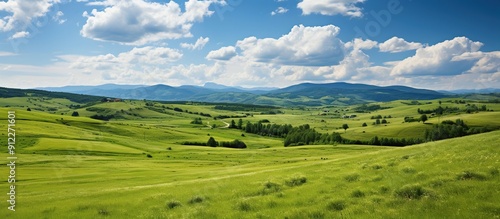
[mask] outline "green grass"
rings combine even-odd
[[[81,108],[79,117],[34,111],[29,112],[23,107],[17,107],[12,103],[23,104],[26,99],[0,99],[14,107],[0,109],[0,130],[7,129],[7,110],[16,110],[16,150],[19,164],[16,173],[17,203],[15,212],[8,211],[6,201],[0,211],[1,218],[277,218],[367,218],[500,218],[500,189],[499,131],[401,148],[351,145],[315,145],[284,148],[282,139],[266,137],[246,133],[243,138],[241,130],[223,128],[232,119],[216,120],[202,117],[204,122],[216,123],[220,128],[211,129],[204,125],[189,124],[196,115],[171,111],[161,113],[145,109],[143,101],[129,101],[121,103],[100,103],[92,106],[109,109],[113,112],[132,109],[137,115],[127,115],[126,119],[121,119],[105,122],[88,118],[92,113]],[[339,132],[345,137],[355,139],[369,139],[375,135],[382,137],[420,137],[430,123],[437,123],[438,118],[432,118],[426,123],[401,123],[404,116],[417,116],[416,108],[439,106],[436,100],[430,105],[410,106],[395,101],[381,104],[392,108],[370,113],[358,113],[355,119],[342,119],[333,115],[320,116],[323,108],[283,109],[285,115],[255,115],[242,120],[254,122],[268,118],[272,123],[300,125],[308,123],[320,132]],[[438,120],[462,118],[472,126],[498,126],[498,112],[481,112],[472,114],[446,115]],[[184,141],[207,141],[210,136],[219,141],[243,140],[249,148],[243,150],[180,145]],[[205,112],[222,115],[239,114],[244,112],[218,111],[207,105],[180,105],[164,104],[196,112]],[[377,114],[394,116],[386,126],[372,126],[370,117]],[[8,168],[0,168],[0,176],[8,177]],[[352,110],[352,106],[337,106],[330,109]],[[69,103],[60,101],[61,111],[73,111],[63,106]],[[337,129],[344,123],[350,124],[349,130]],[[9,188],[5,178],[0,184],[0,188]],[[0,135],[1,142],[6,142],[6,131]],[[496,111],[499,104],[488,104]],[[363,122],[369,123],[368,127],[360,127]],[[3,159],[0,164],[5,167],[7,160]],[[455,103],[442,102],[450,106]]]

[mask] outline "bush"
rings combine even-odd
[[[482,174],[473,172],[471,171],[465,171],[457,175],[457,180],[486,180],[486,176]]]
[[[419,199],[424,196],[428,193],[422,186],[418,185],[406,185],[396,190],[395,193],[396,196],[401,198],[412,199]]]
[[[299,186],[307,182],[307,178],[303,176],[295,176],[287,180],[285,180],[285,184],[290,187]]]
[[[75,111],[70,115],[75,117],[79,116],[79,113],[77,111]]]
[[[176,200],[172,200],[168,202],[167,203],[166,205],[168,209],[171,209],[182,206],[180,202]]]
[[[251,205],[247,202],[243,201],[241,203],[240,201],[237,205],[237,209],[241,211],[251,211],[252,209]]]
[[[274,193],[281,191],[281,186],[280,184],[269,181],[263,184],[263,186],[264,188],[258,193],[261,195],[266,195]]]
[[[205,199],[204,197],[200,196],[194,196],[187,202],[190,204],[200,203],[204,201]]]
[[[236,148],[240,149],[247,148],[246,144],[243,142],[239,140],[235,140],[231,142],[222,142],[221,141],[220,146],[225,147],[232,148]]]
[[[365,196],[365,193],[363,191],[359,190],[356,190],[352,192],[351,195],[352,197],[356,198],[360,198]]]
[[[338,200],[337,201],[333,201],[329,203],[328,202],[327,209],[336,211],[340,211],[344,209],[345,209],[346,205],[344,201]]]
[[[353,182],[358,180],[359,179],[359,175],[357,174],[351,174],[344,177],[344,179],[348,182]]]
[[[150,158],[154,157],[150,154],[147,154],[148,159],[149,158]]]

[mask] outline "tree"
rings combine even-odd
[[[239,119],[237,126],[238,129],[242,129],[243,127],[243,120],[241,119]]]
[[[27,111],[31,111],[31,110],[28,106]]]
[[[79,113],[77,111],[75,111],[70,115],[75,117],[79,116]]]
[[[368,124],[364,123],[363,122],[362,127],[366,127],[367,125]]]
[[[426,114],[423,114],[420,118],[420,119],[424,124],[428,119],[428,118]]]
[[[348,128],[349,128],[348,124],[343,124],[342,127],[345,131],[345,133]]]
[[[213,147],[217,147],[218,146],[218,142],[212,137],[211,136],[207,142],[207,146]]]
[[[234,120],[231,120],[231,122],[229,128],[236,128],[236,124]]]

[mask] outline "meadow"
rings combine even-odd
[[[84,105],[64,99],[46,98],[14,97],[0,99],[0,130],[7,130],[7,112],[16,111],[16,212],[8,210],[8,202],[3,201],[0,217],[7,218],[368,218],[500,218],[500,150],[500,131],[491,132],[403,147],[394,147],[338,144],[283,147],[283,139],[247,133],[242,130],[226,128],[232,120],[255,123],[266,119],[271,124],[309,125],[320,133],[339,132],[344,138],[368,140],[374,137],[414,138],[423,137],[425,130],[445,120],[463,119],[470,127],[485,127],[500,129],[500,104],[467,100],[467,104],[458,102],[459,98],[426,101],[413,105],[403,101],[376,103],[381,109],[368,112],[356,112],[357,106],[342,106],[271,108],[246,106],[242,108],[216,109],[217,104],[155,102],[132,100]],[[460,112],[431,117],[425,122],[404,122],[404,117],[419,117],[417,109],[433,109],[440,106],[460,108]],[[181,145],[187,141],[205,142],[211,137],[219,141],[242,140],[248,147],[244,149]],[[0,175],[5,179],[0,182],[1,191],[9,191],[7,160],[1,159]],[[466,104],[485,105],[488,111],[465,113]],[[377,115],[386,116],[387,123],[377,125],[372,117]],[[96,114],[114,117],[109,121],[88,118]],[[0,135],[6,157],[7,131]],[[201,118],[202,124],[191,124],[197,118]],[[343,124],[349,124],[348,130],[341,129]],[[352,118],[341,118],[346,115],[357,115]],[[80,116],[71,116],[76,111]]]

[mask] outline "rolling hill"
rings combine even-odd
[[[64,91],[74,93],[90,95],[96,95],[119,98],[130,99],[143,99],[169,101],[188,101],[221,102],[272,105],[307,105],[312,106],[342,104],[356,104],[369,102],[390,101],[401,99],[423,100],[424,99],[435,99],[445,97],[446,95],[436,91],[400,86],[391,86],[385,87],[363,84],[353,84],[340,82],[323,84],[304,83],[280,89],[263,88],[247,89],[236,87],[231,87],[208,82],[205,86],[193,86],[187,85],[176,87],[161,84],[152,86],[114,85],[105,85],[93,87],[42,88],[51,91]],[[82,90],[77,90],[77,88],[82,88]]]

